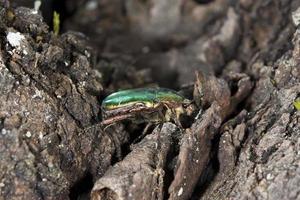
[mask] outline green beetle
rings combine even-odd
[[[153,122],[164,122],[173,120],[177,125],[181,126],[179,119],[180,115],[185,112],[185,108],[191,105],[191,101],[187,99],[173,90],[165,88],[140,88],[136,89],[132,89],[116,92],[106,97],[103,101],[101,106],[102,112],[102,125],[109,125],[123,120],[130,119],[136,122],[142,122],[146,121]]]

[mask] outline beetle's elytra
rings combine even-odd
[[[103,101],[101,106],[102,110],[102,117],[103,119],[102,124],[106,125],[110,124],[127,119],[139,120],[160,121],[170,121],[172,118],[174,121],[178,121],[179,115],[184,112],[183,107],[190,104],[192,102],[173,90],[165,88],[139,88],[137,89],[132,89],[116,92],[106,97]]]

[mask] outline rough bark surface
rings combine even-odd
[[[34,1],[0,1],[0,199],[184,199],[279,199],[300,199],[300,9],[300,0],[145,0],[79,0],[75,1],[47,1],[38,11],[30,8]],[[104,127],[97,125],[102,121],[100,105],[105,96],[115,91],[126,88],[147,87],[157,85],[175,89],[193,101],[192,111],[181,118],[183,128],[170,123],[159,124],[144,137],[139,139],[145,124],[137,124],[127,121]],[[51,32],[52,20],[51,12],[59,7],[61,13],[62,33],[56,36]]]

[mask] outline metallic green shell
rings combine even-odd
[[[105,110],[110,110],[122,107],[123,106],[138,103],[143,103],[148,107],[153,107],[156,105],[155,104],[164,102],[169,103],[182,103],[185,99],[185,98],[173,90],[164,88],[140,88],[136,89],[132,89],[116,92],[108,96],[103,100],[102,104],[102,108]]]

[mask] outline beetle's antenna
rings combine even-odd
[[[144,129],[141,135],[139,136],[135,139],[134,140],[132,143],[135,144],[138,142],[147,135],[148,131],[151,127],[153,124],[154,123],[149,122]]]

